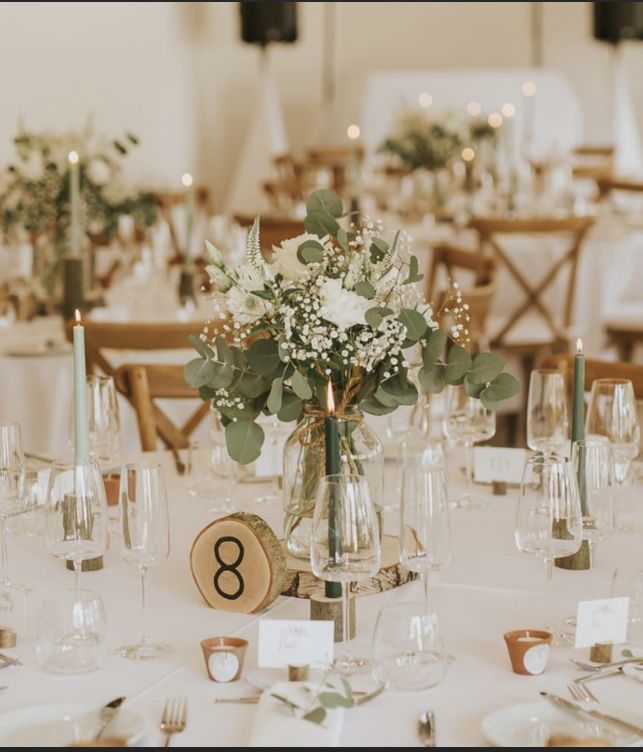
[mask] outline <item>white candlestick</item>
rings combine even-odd
[[[80,185],[79,162],[79,154],[75,151],[71,151],[68,156],[70,173],[70,250],[72,255],[79,255],[80,251]]]
[[[89,457],[88,405],[85,353],[84,327],[80,323],[80,313],[77,309],[75,313],[77,323],[73,328],[74,374],[74,455],[76,464],[81,464],[87,461]]]
[[[182,183],[185,188],[185,219],[186,227],[184,256],[185,254],[185,263],[188,264],[191,259],[192,228],[193,228],[195,206],[194,201],[193,178],[189,173],[185,173],[182,177]]]

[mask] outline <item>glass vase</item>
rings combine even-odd
[[[290,554],[300,559],[310,559],[310,542],[317,489],[321,478],[326,475],[324,418],[317,413],[305,414],[287,440],[284,449],[284,461],[283,470],[285,515],[284,532],[287,549]],[[348,406],[343,417],[337,419],[340,447],[342,473],[353,475],[365,475],[368,480],[371,497],[379,512],[382,507],[384,461],[382,445],[378,437],[365,422],[362,413],[355,407]]]

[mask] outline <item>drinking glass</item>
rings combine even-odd
[[[475,443],[489,440],[495,435],[496,427],[496,414],[486,409],[479,400],[468,396],[464,386],[448,386],[445,412],[443,420],[443,431],[446,438],[451,439],[464,446],[465,450],[467,491],[451,505],[455,507],[474,508],[473,495],[473,447]]]
[[[374,672],[377,679],[392,689],[406,691],[416,691],[430,688],[437,685],[445,675],[448,664],[448,657],[442,637],[438,617],[435,611],[427,611],[423,603],[390,604],[382,608],[378,616],[373,637],[373,653],[376,664]]]
[[[640,430],[638,422],[637,407],[632,382],[625,379],[597,379],[592,384],[589,407],[586,420],[586,439],[605,437],[611,442],[613,448],[616,483],[620,485],[626,481],[632,461],[639,451]]]
[[[583,535],[590,543],[594,559],[596,542],[610,536],[615,531],[615,496],[614,492],[615,480],[613,453],[611,444],[605,440],[576,441],[572,446],[571,462],[579,484],[580,501],[583,519]]]
[[[551,589],[554,559],[574,554],[579,550],[582,540],[582,516],[577,478],[571,460],[549,455],[536,455],[527,459],[523,473],[515,529],[515,542],[519,551],[542,557],[546,565],[546,629],[550,630],[551,618]]]
[[[531,372],[529,387],[527,411],[527,443],[530,449],[547,454],[554,453],[566,455],[569,439],[569,430],[567,408],[567,399],[563,374],[559,371],[554,369],[536,369]]]
[[[87,375],[88,401],[89,443],[90,450],[97,458],[101,462],[108,464],[113,462],[118,458],[120,450],[120,422],[118,402],[114,381],[111,376],[93,375]]]
[[[321,580],[341,583],[343,603],[343,640],[345,651],[335,662],[334,667],[339,673],[350,674],[364,668],[365,661],[354,658],[346,648],[349,638],[349,591],[351,582],[373,577],[379,570],[381,558],[380,535],[378,516],[370,495],[368,482],[364,476],[346,475],[328,475],[320,481],[314,510],[311,543],[311,565],[314,574]]]
[[[74,566],[76,593],[80,592],[80,576],[82,561],[103,556],[108,544],[108,520],[105,490],[100,468],[96,460],[91,459],[79,464],[69,460],[53,463],[49,478],[45,516],[45,542],[47,550],[55,557],[72,561]]]
[[[121,648],[119,652],[121,656],[133,659],[145,659],[155,657],[172,648],[167,645],[155,642],[147,635],[147,576],[149,567],[159,564],[169,556],[170,545],[169,534],[169,518],[166,489],[160,465],[139,463],[124,466],[121,471],[120,492],[120,511],[121,553],[124,559],[138,565],[141,579],[142,617],[142,636],[139,643]]]
[[[190,442],[187,467],[187,486],[189,495],[199,499],[207,500],[211,504],[210,511],[216,513],[230,511],[233,499],[234,479],[234,469],[233,462],[229,456],[226,448],[225,441],[217,441],[212,437],[208,439],[195,439]]]
[[[25,482],[25,461],[22,447],[20,426],[16,423],[4,425],[0,425],[0,587],[4,590],[10,590],[10,582],[7,570],[8,562],[7,539],[7,519],[24,509],[26,503]]]
[[[39,616],[37,630],[36,653],[39,665],[46,670],[62,674],[74,674],[94,671],[104,666],[108,655],[107,629],[104,609],[100,598],[97,593],[87,590],[72,590],[48,595],[42,605]],[[82,633],[83,639],[78,638]]]
[[[402,483],[400,526],[400,560],[408,570],[421,574],[424,583],[425,609],[428,614],[428,574],[443,569],[450,563],[451,554],[449,514],[444,471],[440,468],[427,468],[420,466],[409,466],[404,469]]]

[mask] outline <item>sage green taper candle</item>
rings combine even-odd
[[[341,474],[341,458],[339,436],[337,420],[335,416],[335,408],[332,384],[329,379],[327,390],[327,416],[324,423],[325,433],[325,470],[327,476],[335,476]],[[335,485],[331,483],[329,487],[329,555],[332,560],[339,549],[338,532],[336,525],[336,490]],[[331,598],[338,598],[342,596],[341,583],[325,581],[325,596]]]

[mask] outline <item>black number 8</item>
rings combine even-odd
[[[217,562],[220,566],[214,575],[213,582],[214,587],[217,593],[222,597],[229,600],[235,600],[243,594],[244,590],[244,582],[242,577],[237,568],[242,563],[244,556],[244,548],[241,542],[237,538],[230,536],[223,536],[217,540],[214,546],[214,555]],[[228,593],[222,590],[219,583],[220,577],[225,572],[231,572],[236,576],[238,583],[238,587],[235,593]],[[222,560],[220,554],[220,548],[222,544],[227,542],[237,544],[238,550],[238,555],[235,561],[231,563],[227,563]]]

